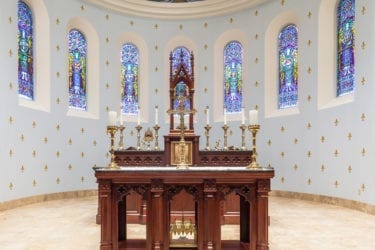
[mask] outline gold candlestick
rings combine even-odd
[[[154,148],[155,150],[159,150],[158,143],[158,131],[160,128],[161,127],[157,125],[159,124],[155,124],[153,128],[154,128],[155,132],[155,139]]]
[[[123,145],[124,147],[124,140],[123,142],[124,137],[123,132],[125,128],[126,127],[122,125],[121,124],[118,128],[120,132],[120,136],[119,145],[118,144],[119,148],[117,149],[122,150],[124,149]]]
[[[137,132],[137,150],[140,150],[141,149],[140,142],[140,136],[141,138],[140,133],[140,132],[142,128],[143,127],[138,124],[135,128],[136,128]]]
[[[117,131],[118,127],[116,126],[107,126],[107,133],[111,134],[110,135],[110,138],[111,142],[110,147],[111,161],[107,167],[113,169],[118,169],[119,167],[116,163],[115,161],[114,148],[115,135]]]
[[[262,167],[256,162],[257,153],[256,148],[256,135],[259,129],[260,129],[260,125],[249,125],[248,128],[249,130],[252,134],[252,152],[251,163],[246,167],[249,169],[257,169]]]
[[[242,139],[241,148],[242,150],[246,150],[245,137],[245,133],[247,126],[244,124],[243,123],[240,127],[241,131],[242,131],[241,138]]]
[[[227,141],[227,133],[229,126],[226,124],[225,123],[222,127],[222,128],[224,131],[224,143],[223,150],[228,150]]]
[[[206,148],[204,149],[209,150],[210,150],[209,141],[209,132],[212,127],[208,124],[203,128],[205,128],[206,144]]]

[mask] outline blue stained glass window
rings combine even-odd
[[[283,28],[279,34],[278,41],[279,70],[279,87],[278,106],[280,109],[285,108],[296,106],[298,102],[298,65],[297,61],[298,55],[298,31],[296,25],[288,25]]]
[[[85,36],[80,31],[76,29],[72,29],[69,33],[68,49],[69,49],[68,57],[69,79],[69,107],[74,109],[87,110],[87,42]]]
[[[355,0],[341,0],[338,5],[337,12],[337,79],[337,96],[341,96],[350,93],[354,90],[354,30],[355,8]]]
[[[176,74],[178,69],[182,62],[184,64],[188,74],[191,74],[192,72],[191,64],[190,59],[190,55],[191,57],[189,50],[185,47],[181,47],[183,46],[175,48],[172,52],[172,72],[173,76]]]
[[[226,113],[234,113],[241,112],[242,108],[243,95],[242,93],[243,81],[242,77],[243,59],[243,49],[241,44],[237,41],[231,41],[225,46],[224,51],[224,106],[226,110]]]
[[[121,49],[121,112],[124,114],[129,114],[134,115],[138,113],[139,107],[139,53],[138,48],[134,44],[130,43],[125,43]]]
[[[184,65],[188,75],[192,73],[191,61],[190,60],[191,54],[189,50],[185,47],[181,46],[176,48],[172,51],[172,76],[176,76],[178,70],[181,64],[183,64]],[[176,84],[174,91],[175,98],[173,102],[173,108],[177,110],[179,106],[184,105],[185,109],[188,110],[190,109],[190,99],[186,98],[184,104],[180,103],[182,101],[177,98],[179,97],[188,97],[189,93],[189,86],[187,86],[187,84],[183,82],[180,82]]]
[[[19,91],[19,95],[27,99],[34,100],[34,90],[33,67],[33,21],[31,9],[30,10],[29,6],[22,1],[18,1],[18,65],[18,77]]]

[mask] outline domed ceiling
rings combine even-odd
[[[85,1],[106,9],[113,10],[124,14],[143,17],[163,19],[190,19],[214,16],[218,16],[227,14],[253,7],[273,0],[85,0]]]

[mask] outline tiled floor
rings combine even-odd
[[[330,205],[299,200],[276,197],[271,196],[269,210],[271,221],[269,232],[270,250],[301,250],[337,250],[351,249],[375,250],[375,216],[349,209]],[[35,204],[0,212],[0,250],[56,250],[62,249],[87,250],[99,249],[100,233],[100,227],[94,223],[97,210],[97,197],[88,197],[86,198],[59,200]],[[238,228],[229,226],[222,229],[222,233],[225,238],[233,238],[238,237]],[[128,235],[144,235],[144,226],[132,226]]]

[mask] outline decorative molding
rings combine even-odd
[[[170,3],[164,3],[148,1],[122,0],[85,0],[86,2],[91,3],[100,7],[119,12],[123,14],[135,16],[153,18],[174,20],[191,19],[214,16],[221,16],[247,9],[260,5],[266,2],[270,2],[270,0],[239,0],[235,1],[221,0],[209,0],[186,3],[180,3],[176,4]],[[81,8],[82,10],[83,4]]]
[[[356,210],[370,214],[375,215],[375,205],[364,203],[357,201],[340,198],[314,194],[301,193],[297,192],[284,191],[278,190],[273,190],[275,191],[271,191],[269,195],[275,197],[281,197],[286,198],[303,200],[323,203],[326,204],[334,205]]]
[[[35,196],[28,197],[2,202],[0,202],[0,211],[3,211],[12,209],[32,204],[38,203],[55,200],[68,199],[80,198],[93,196],[97,196],[98,194],[97,190],[82,190],[78,191],[74,191],[57,193],[47,194]],[[14,187],[14,185],[12,182],[12,187]]]

